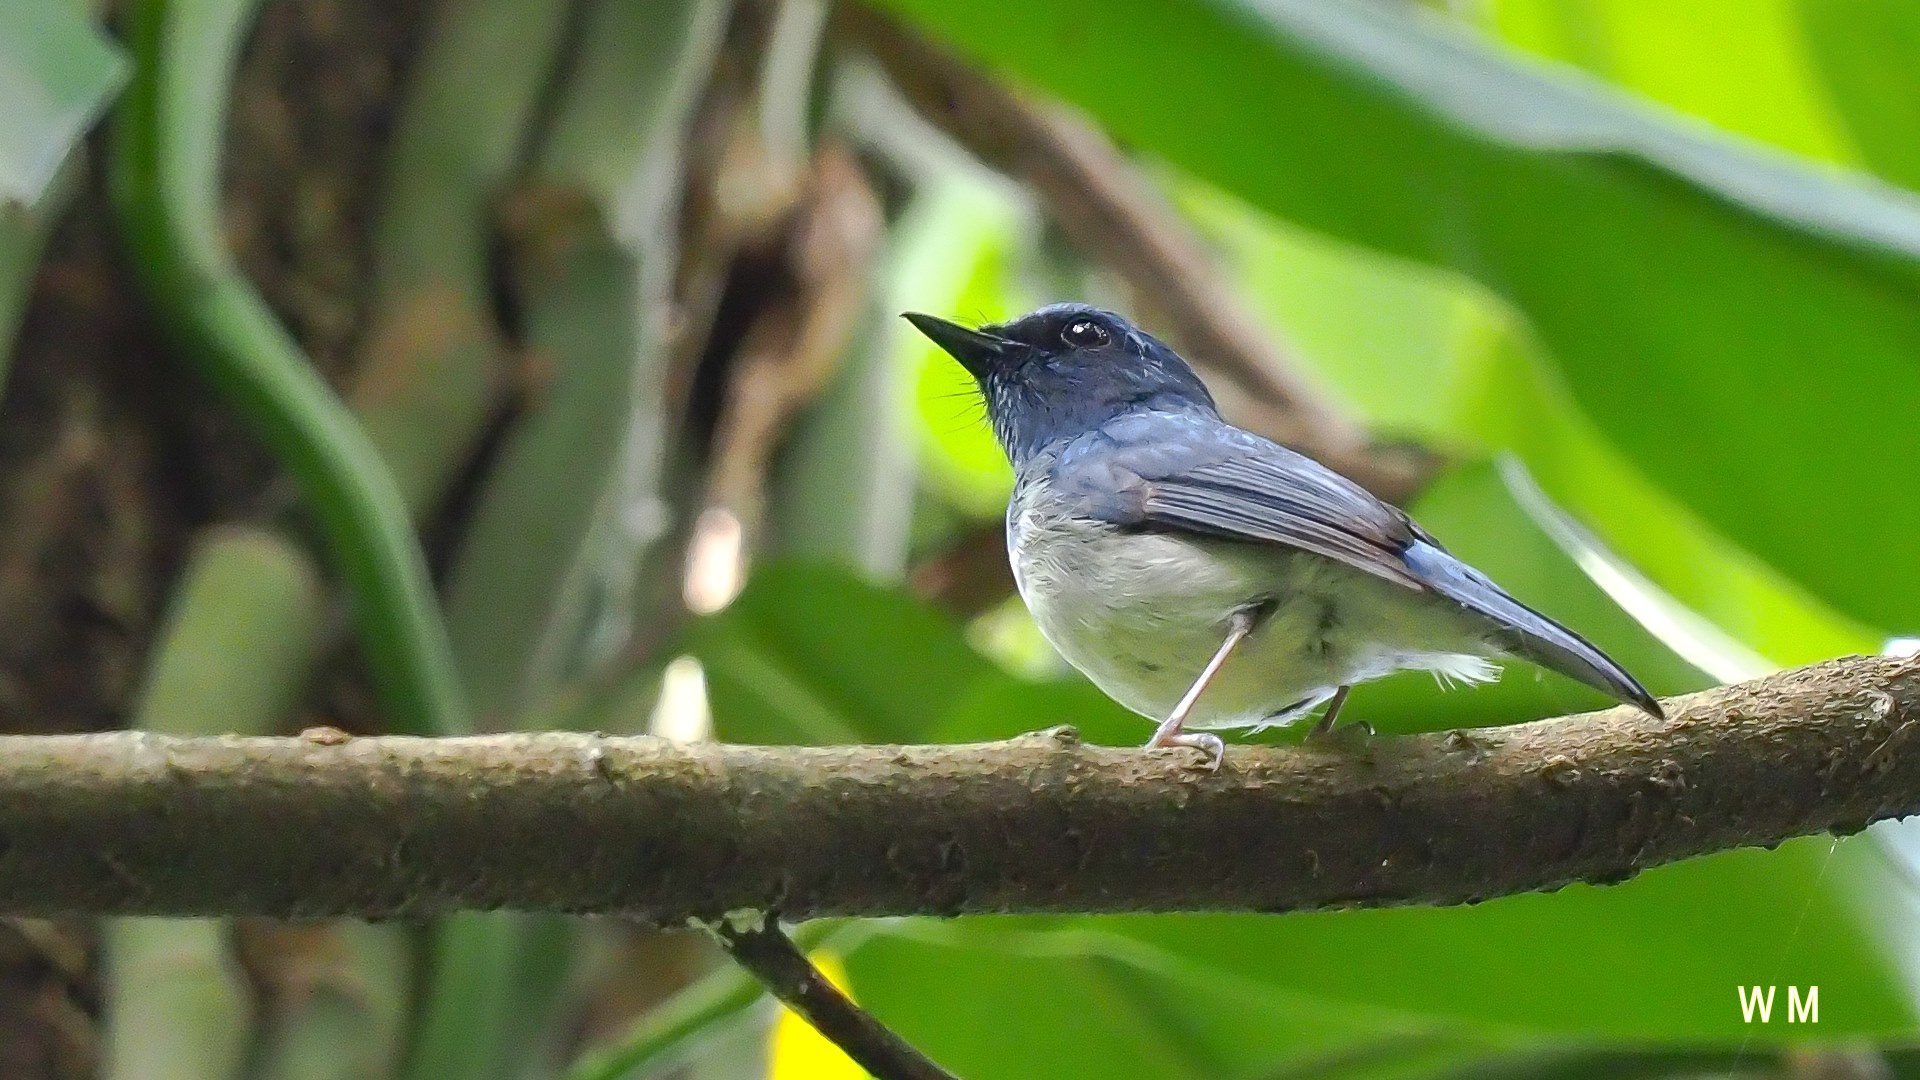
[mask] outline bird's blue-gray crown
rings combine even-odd
[[[1050,443],[1088,431],[1120,415],[1140,410],[1218,416],[1213,399],[1189,365],[1170,347],[1114,312],[1079,303],[1050,304],[1015,320],[972,329],[926,314],[906,313],[903,317],[955,358],[979,383],[992,429],[1016,466]]]

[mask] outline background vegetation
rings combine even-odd
[[[1327,0],[898,0],[832,11],[808,0],[274,0],[15,0],[0,6],[0,718],[5,730],[452,731],[555,726],[770,742],[987,740],[1071,720],[1095,741],[1136,742],[1146,730],[1059,666],[1009,595],[997,530],[1009,478],[956,369],[891,316],[904,308],[993,320],[1057,298],[1091,298],[1176,330],[1194,317],[1028,153],[983,165],[946,134],[983,127],[910,104],[912,34],[940,43],[1075,132],[1101,131],[1128,151],[1152,229],[1207,246],[1200,292],[1256,328],[1267,376],[1194,349],[1237,416],[1285,418],[1259,387],[1296,377],[1412,477],[1396,494],[1448,544],[1672,693],[1842,653],[1883,651],[1920,628],[1920,498],[1920,9],[1902,0],[1467,0],[1445,5]],[[1447,908],[1300,915],[1008,918],[804,928],[857,998],[962,1077],[1920,1076],[1907,1052],[1920,1005],[1911,833],[1886,828],[1666,866],[1624,884]],[[600,921],[489,914],[430,927],[0,920],[0,1075],[8,1077],[834,1077],[851,1068],[770,1009],[696,938]],[[1388,732],[1515,722],[1596,703],[1571,683],[1517,669],[1496,687],[1444,694],[1419,678],[1368,686],[1348,708]],[[1820,986],[1819,1025],[1744,1024],[1735,986]]]

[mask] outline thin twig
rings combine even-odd
[[[624,1034],[592,1048],[568,1069],[562,1080],[623,1080],[628,1077],[653,1075],[656,1070],[689,1057],[718,1026],[762,1000],[762,986],[738,964],[722,964],[643,1013]],[[868,938],[880,924],[870,921],[849,923],[836,920],[815,920],[798,927],[792,935],[795,947],[806,953],[825,948],[843,955]]]
[[[817,969],[785,933],[773,916],[755,912],[729,916],[707,925],[732,959],[762,983],[769,993],[799,1015],[877,1080],[957,1080],[852,1001]]]
[[[836,6],[836,31],[870,51],[917,109],[989,165],[1017,178],[1037,194],[1065,234],[1088,255],[1115,270],[1196,362],[1222,376],[1248,399],[1236,418],[1267,435],[1304,451],[1391,501],[1404,502],[1434,474],[1439,459],[1412,446],[1376,444],[1299,372],[1268,330],[1255,319],[1203,241],[1125,155],[1098,130],[1058,106],[1030,102],[919,37],[888,16],[851,3]]]

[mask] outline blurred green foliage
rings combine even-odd
[[[761,561],[732,605],[677,632],[684,526],[704,497],[702,412],[746,331],[674,291],[702,271],[781,297],[777,257],[726,231],[728,175],[691,187],[716,162],[765,183],[774,150],[845,139],[885,183],[889,251],[861,284],[891,305],[984,322],[1030,308],[1074,281],[1102,301],[1125,293],[1048,234],[1039,199],[929,141],[854,57],[817,44],[820,10],[807,5],[449,0],[433,10],[396,117],[372,244],[366,343],[347,417],[219,246],[220,109],[250,17],[245,2],[146,0],[134,25],[138,80],[117,108],[122,247],[162,301],[157,318],[314,492],[327,552],[361,590],[356,612],[405,624],[359,640],[396,701],[470,696],[493,727],[565,722],[639,727],[666,661],[693,656],[716,738],[766,743],[985,741],[1070,721],[1094,742],[1138,742],[1147,728],[1068,672],[1034,677],[1032,628],[1002,605],[966,626],[898,582],[900,529],[821,528],[838,513],[913,515],[915,553],[933,563],[997,523],[1012,479],[959,370],[892,320],[858,329],[843,377],[761,479],[811,563]],[[880,5],[1024,91],[1062,98],[1128,146],[1310,381],[1379,436],[1420,441],[1450,461],[1410,508],[1434,533],[1522,597],[1582,630],[1663,694],[1881,644],[1920,629],[1920,500],[1912,497],[1920,438],[1920,10],[1902,0],[1497,0],[1428,6],[1344,0],[884,0]],[[1785,1044],[1849,1039],[1898,1048],[1916,1035],[1916,888],[1899,846],[1873,834],[1695,859],[1624,882],[1438,910],[921,920],[803,928],[843,961],[853,995],[965,1078],[1726,1076],[1776,1070]],[[330,992],[256,1008],[217,923],[118,922],[103,937],[121,973],[106,1043],[120,1066],[146,1075],[391,1076],[397,1029],[412,1017],[411,1076],[736,1076],[742,1057],[715,1048],[764,1017],[737,972],[710,972],[654,1010],[580,1034],[607,990],[590,978],[604,928],[473,915],[411,945],[388,931],[343,933]],[[184,731],[208,698],[251,731],[295,724],[330,635],[306,531],[257,522],[210,537],[178,580],[137,721]],[[74,4],[0,6],[0,376],[45,238],[85,176],[84,131],[117,86],[123,61]],[[1497,685],[1444,694],[1422,675],[1365,686],[1349,708],[1387,733],[1514,722],[1598,705],[1587,689],[1517,666]],[[1735,986],[1822,986],[1818,1028],[1743,1023]],[[427,595],[406,517],[447,532],[447,600]],[[899,478],[858,455],[895,455],[910,430],[918,479],[910,507],[890,506]],[[300,428],[303,416],[364,451],[343,464]],[[731,271],[700,266],[715,235],[745,252]],[[371,484],[378,521],[327,509]],[[367,1033],[359,1057],[326,1055],[341,1030]],[[1889,1076],[1919,1076],[1907,1054],[1888,1055]]]
[[[125,59],[89,25],[85,6],[72,0],[50,0],[36,4],[11,4],[0,10],[0,95],[8,105],[0,115],[0,205],[23,206],[39,200],[76,143],[125,76]]]
[[[0,112],[0,387],[5,385],[12,338],[15,334],[45,235],[69,196],[77,166],[69,164],[73,146],[125,77],[125,59],[88,24],[82,4],[49,2],[6,5],[0,9],[0,100],[7,104]]]

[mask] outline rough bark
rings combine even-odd
[[[1193,754],[1089,747],[1054,732],[967,746],[769,748],[552,733],[454,739],[350,738],[328,729],[295,739],[172,739],[139,733],[0,738],[0,911],[411,917],[467,906],[626,913],[661,925],[743,909],[774,909],[787,916],[1136,911],[1183,909],[1278,911],[1364,905],[1456,903],[1581,881],[1612,882],[1672,859],[1816,832],[1851,833],[1878,819],[1920,812],[1920,755],[1905,752],[1920,715],[1920,659],[1852,658],[1673,700],[1664,725],[1625,708],[1492,730],[1290,748],[1233,747],[1219,774],[1197,772]]]

